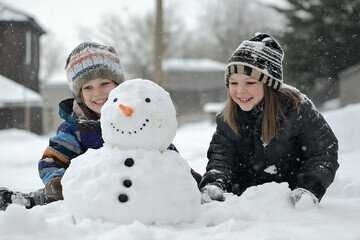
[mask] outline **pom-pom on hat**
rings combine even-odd
[[[261,82],[275,90],[279,90],[283,84],[282,70],[283,50],[278,42],[271,36],[265,33],[257,33],[256,36],[248,40],[243,41],[231,56],[225,70],[225,81],[227,88],[229,85],[229,79],[231,74],[238,73],[247,75]]]
[[[103,45],[93,42],[83,42],[76,47],[68,56],[65,68],[70,89],[78,103],[82,102],[80,94],[81,87],[88,81],[98,78],[109,79],[119,84],[125,80],[123,70],[120,61],[120,59],[113,47]]]

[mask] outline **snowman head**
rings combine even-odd
[[[133,149],[138,148],[164,150],[169,146],[175,136],[177,127],[176,111],[168,92],[155,83],[149,80],[139,79],[134,79],[125,81],[111,91],[107,101],[101,109],[101,116],[100,120],[101,124],[102,134],[105,144],[124,149]]]

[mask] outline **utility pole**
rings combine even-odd
[[[163,35],[162,37],[163,31],[163,5],[162,0],[156,0],[156,11],[155,28],[154,49],[154,58],[155,76],[155,80],[159,85],[163,85],[164,81],[164,75],[162,69],[162,61],[164,48],[163,43]]]

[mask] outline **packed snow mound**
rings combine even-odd
[[[290,239],[295,240],[339,240],[359,240],[360,234],[359,224],[360,214],[360,182],[359,175],[360,163],[359,159],[360,150],[357,146],[360,127],[357,123],[360,118],[360,104],[333,111],[324,113],[326,119],[332,127],[339,140],[340,145],[339,160],[340,166],[335,179],[322,200],[319,207],[308,211],[299,211],[288,204],[288,195],[290,191],[286,184],[271,183],[256,187],[250,188],[240,197],[226,194],[226,202],[213,202],[201,206],[200,215],[194,222],[168,226],[156,224],[144,224],[137,221],[127,225],[120,225],[116,222],[104,221],[96,219],[75,219],[62,201],[29,210],[13,205],[9,206],[6,212],[0,212],[0,239],[21,239],[32,240],[52,238],[61,240],[74,239],[91,240],[95,239],[110,240],[119,238],[126,239],[200,239],[204,240],[225,239],[268,240]],[[34,181],[39,179],[36,173],[32,176],[23,175],[27,172],[36,172],[36,164],[32,165],[16,166],[8,162],[32,161],[32,155],[20,153],[18,145],[31,153],[42,148],[37,141],[33,142],[23,141],[20,136],[16,142],[17,148],[8,148],[7,135],[3,133],[0,138],[1,143],[0,148],[0,183],[7,185],[10,181],[14,186],[25,186],[29,189],[34,189]],[[183,156],[190,156],[186,159],[191,160],[191,165],[195,161],[199,168],[204,169],[206,164],[206,151],[215,127],[207,122],[188,125],[180,128],[175,140],[176,145]],[[192,144],[190,140],[196,139],[197,144]]]
[[[41,139],[41,137],[31,132],[25,130],[17,129],[8,129],[4,130],[1,130],[0,133],[0,139],[5,139],[8,141],[12,141],[12,142],[21,140],[22,141],[31,141]]]
[[[117,148],[111,148],[104,147],[98,150],[91,150],[75,159],[70,169],[66,172],[63,183],[65,204],[77,219],[84,218],[100,219],[112,222],[127,224],[137,221],[144,223],[174,224],[194,221],[199,214],[200,208],[200,194],[195,181],[191,176],[189,164],[176,152],[169,150],[163,152],[138,149],[124,151]]]
[[[278,220],[282,220],[285,215],[290,216],[295,211],[289,200],[289,196],[290,190],[287,183],[278,184],[276,183],[267,183],[267,184],[251,187],[246,190],[240,197],[229,193],[224,194],[226,198],[225,202],[218,202],[214,201],[203,205],[203,209],[202,220],[211,225],[214,224],[218,224],[229,219],[233,219],[247,221],[256,221],[260,220],[265,221]],[[212,223],[212,219],[216,219]]]
[[[37,161],[41,158],[42,154],[46,147],[48,143],[48,139],[30,132],[24,130],[16,129],[9,129],[5,130],[0,130],[0,150],[1,154],[0,159],[0,171],[5,168],[6,165],[20,166],[27,165],[35,167],[37,166]],[[0,185],[7,183],[9,179],[3,179],[3,174],[0,173]],[[16,175],[19,176],[21,173],[21,167]],[[32,172],[37,176],[36,168]],[[23,178],[24,182],[29,180]]]

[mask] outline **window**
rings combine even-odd
[[[32,43],[31,45],[32,40],[31,31],[27,31],[26,33],[26,37],[25,54],[25,63],[26,65],[30,65],[31,63],[32,55],[31,57],[32,51]]]

